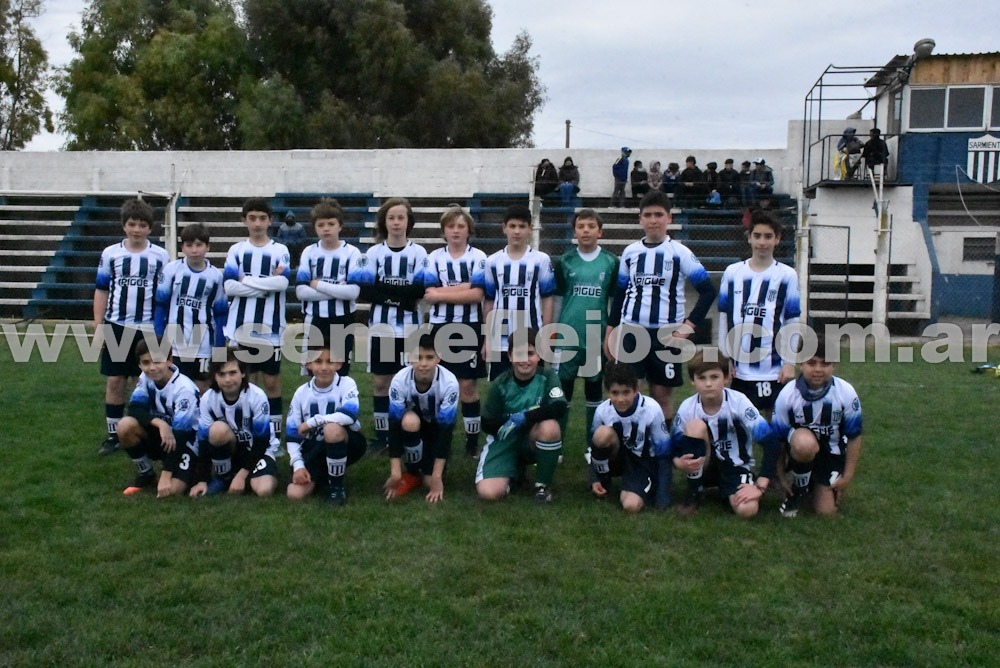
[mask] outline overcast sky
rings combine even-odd
[[[787,121],[802,119],[804,96],[828,66],[881,66],[897,54],[908,55],[917,39],[934,38],[937,54],[1000,52],[1000,40],[994,31],[1000,23],[1000,4],[996,0],[938,1],[839,0],[820,4],[812,0],[703,1],[683,0],[578,0],[569,4],[534,0],[492,0],[494,49],[505,52],[521,29],[530,33],[547,101],[535,121],[534,142],[540,148],[564,147],[566,119],[570,119],[572,148],[616,148],[620,146],[701,149],[786,147]],[[86,5],[82,0],[45,0],[46,12],[36,25],[54,66],[64,65],[74,56],[64,38]],[[57,150],[65,142],[61,136],[39,136],[29,144],[28,150]],[[49,96],[54,110],[62,108],[60,99]]]

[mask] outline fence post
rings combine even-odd
[[[992,322],[996,323],[1000,323],[1000,232],[998,232],[995,244],[994,269],[994,279],[992,301]]]

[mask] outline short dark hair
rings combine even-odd
[[[319,219],[335,219],[339,221],[342,227],[344,223],[344,213],[342,207],[336,199],[330,198],[323,198],[310,210],[310,219],[313,224]]]
[[[598,212],[591,208],[582,208],[574,214],[573,223],[574,229],[577,222],[582,219],[592,220],[596,221],[599,229],[603,229],[603,220]]]
[[[256,197],[245,200],[242,206],[242,211],[241,215],[244,219],[250,211],[255,211],[266,212],[270,217],[273,213],[273,212],[270,202],[265,198]]]
[[[671,200],[667,193],[660,190],[651,190],[644,195],[639,205],[640,212],[648,207],[659,206],[669,212],[671,209]]]
[[[533,327],[528,327],[524,332],[523,336],[516,332],[511,332],[508,337],[508,354],[512,356],[515,345],[520,344],[525,344],[532,347],[537,347],[536,343],[538,335],[538,330]]]
[[[120,219],[123,226],[130,219],[145,221],[152,228],[155,214],[153,207],[143,200],[136,198],[125,200],[120,210]]]
[[[770,227],[774,232],[777,237],[781,237],[783,232],[784,226],[783,222],[771,211],[758,209],[751,212],[751,218],[748,229],[748,233],[753,231],[756,226],[761,225]]]
[[[840,339],[822,334],[817,337],[817,346],[816,351],[810,358],[818,358],[829,363],[838,363],[840,355]]]
[[[696,164],[697,162],[696,157],[692,155],[690,155],[685,158],[685,162],[691,162]]]
[[[151,353],[149,346],[146,340],[145,336],[140,335],[140,336],[134,346],[133,350],[136,361],[143,356]],[[165,359],[172,359],[172,348],[168,341],[164,341],[164,345],[160,349],[165,349],[166,353]]]
[[[603,374],[603,383],[605,390],[610,390],[612,385],[623,385],[637,391],[639,382],[634,368],[631,364],[612,361],[606,364]]]
[[[384,202],[379,208],[377,216],[376,227],[376,239],[383,242],[388,236],[386,219],[390,209],[396,206],[405,206],[407,213],[407,236],[411,232],[415,224],[415,219],[410,202],[406,198],[400,197],[391,197]]]
[[[689,378],[692,380],[698,375],[714,369],[720,369],[725,377],[729,378],[730,364],[729,358],[719,351],[714,362],[705,359],[704,348],[699,348],[687,364]]]
[[[531,212],[527,206],[523,205],[511,205],[506,209],[503,223],[505,226],[507,222],[511,220],[518,220],[527,222],[530,224],[532,220]]]
[[[208,228],[202,223],[190,223],[183,228],[181,232],[180,237],[182,243],[191,243],[197,241],[202,241],[207,245],[210,241],[210,234]]]
[[[436,352],[435,342],[435,338],[433,334],[429,333],[424,333],[419,337],[418,342],[418,349],[429,350],[433,350]]]
[[[226,350],[226,360],[218,361],[214,358],[214,354],[209,366],[209,375],[212,389],[216,391],[222,392],[215,377],[227,363],[236,362],[240,371],[243,375],[243,381],[241,385],[241,391],[249,388],[249,371],[248,364],[236,355],[237,349],[229,346]],[[261,210],[253,208],[252,211]]]

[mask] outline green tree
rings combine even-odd
[[[227,0],[93,0],[84,12],[79,32],[70,33],[70,44],[78,54],[58,77],[57,90],[67,101],[59,123],[70,138],[66,148],[82,150],[184,150],[240,148],[241,142],[236,113],[240,83],[251,72],[245,34],[238,24],[233,7]]]
[[[47,54],[28,20],[39,17],[42,12],[42,0],[0,0],[0,150],[14,150],[23,148],[43,127],[49,132],[53,131],[52,115],[45,101],[44,94],[49,85],[49,70]]]
[[[512,147],[529,146],[534,116],[543,104],[543,89],[537,77],[538,60],[530,55],[531,38],[523,32],[505,54],[497,55],[490,42],[492,12],[485,0],[243,0],[250,50],[262,76],[243,87],[238,114],[246,148],[405,147]]]

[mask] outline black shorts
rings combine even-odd
[[[252,479],[267,476],[272,476],[277,477],[277,465],[275,460],[269,455],[265,454],[256,462],[250,470],[249,479]]]
[[[841,454],[834,454],[822,446],[813,461],[813,467],[810,482],[810,489],[817,485],[830,486],[838,478],[843,475],[846,462],[846,439],[843,439],[841,445]],[[787,472],[791,470],[792,466],[789,450],[790,446],[786,442],[784,454]]]
[[[271,356],[262,361],[247,362],[248,373],[252,374],[257,372],[272,376],[280,375],[281,359],[281,352],[280,347],[273,347]],[[251,345],[238,344],[237,349],[240,351],[245,351],[255,357],[260,357],[261,353],[261,349]]]
[[[435,342],[435,346],[442,359],[441,364],[459,379],[478,379],[486,376],[486,365],[481,353],[484,341],[484,336],[478,324],[451,323],[439,323],[433,325],[432,332]],[[456,324],[466,327],[475,334],[475,343],[463,343],[464,338],[472,338],[467,334],[463,335],[454,329]]]
[[[320,440],[311,439],[302,442],[302,453],[303,461],[310,476],[317,488],[326,489],[329,484],[329,477],[326,459],[326,443]],[[347,451],[347,466],[351,465],[360,459],[367,451],[367,442],[362,433],[348,430]]]
[[[668,387],[679,387],[683,385],[683,364],[678,361],[666,361],[660,357],[675,358],[681,353],[680,349],[665,346],[658,338],[656,329],[622,326],[621,331],[620,350],[625,354],[631,354],[645,347],[649,350],[644,357],[631,363],[639,379],[646,379],[650,384]]]
[[[192,360],[185,360],[175,357],[174,363],[182,374],[195,381],[202,381],[206,382],[210,381],[209,370],[209,366],[211,362],[211,358],[196,358]]]
[[[727,501],[728,497],[736,493],[741,485],[746,484],[753,484],[755,481],[755,477],[752,471],[747,467],[737,467],[725,461],[719,460],[713,456],[711,466],[714,470],[717,481],[720,491],[720,496]]]
[[[163,471],[171,473],[173,477],[182,481],[185,485],[190,486],[198,460],[197,452],[191,444],[178,442],[172,452],[164,451],[158,428],[148,426],[145,430],[145,436],[141,443],[142,450],[149,458],[163,462]]]
[[[435,450],[441,435],[441,427],[437,424],[421,420],[420,437],[421,446],[408,451],[404,449],[401,459],[405,470],[409,473],[419,475],[432,475],[436,457]]]
[[[783,386],[775,380],[761,380],[757,381],[740,379],[734,377],[731,381],[731,389],[741,392],[748,397],[753,405],[760,411],[772,411],[777,395]]]
[[[355,337],[352,326],[358,324],[353,313],[342,316],[335,316],[327,318],[319,317],[313,317],[305,322],[307,335],[310,326],[316,328],[323,337],[323,347],[331,351],[333,358],[343,356],[344,362],[338,373],[343,376],[349,375],[352,361],[354,357]]]
[[[100,373],[107,377],[139,377],[140,370],[135,353],[135,346],[143,336],[143,332],[133,327],[127,327],[113,323],[105,323],[105,341],[101,351]],[[109,350],[109,339],[113,339],[111,346],[114,350]]]
[[[621,452],[625,452],[621,486],[621,490],[637,494],[648,504],[655,499],[657,474],[657,460],[653,458],[640,458],[622,448]]]
[[[372,334],[369,338],[369,355],[368,372],[375,375],[392,376],[407,365],[407,352],[405,348],[406,339],[402,337],[381,336]]]

